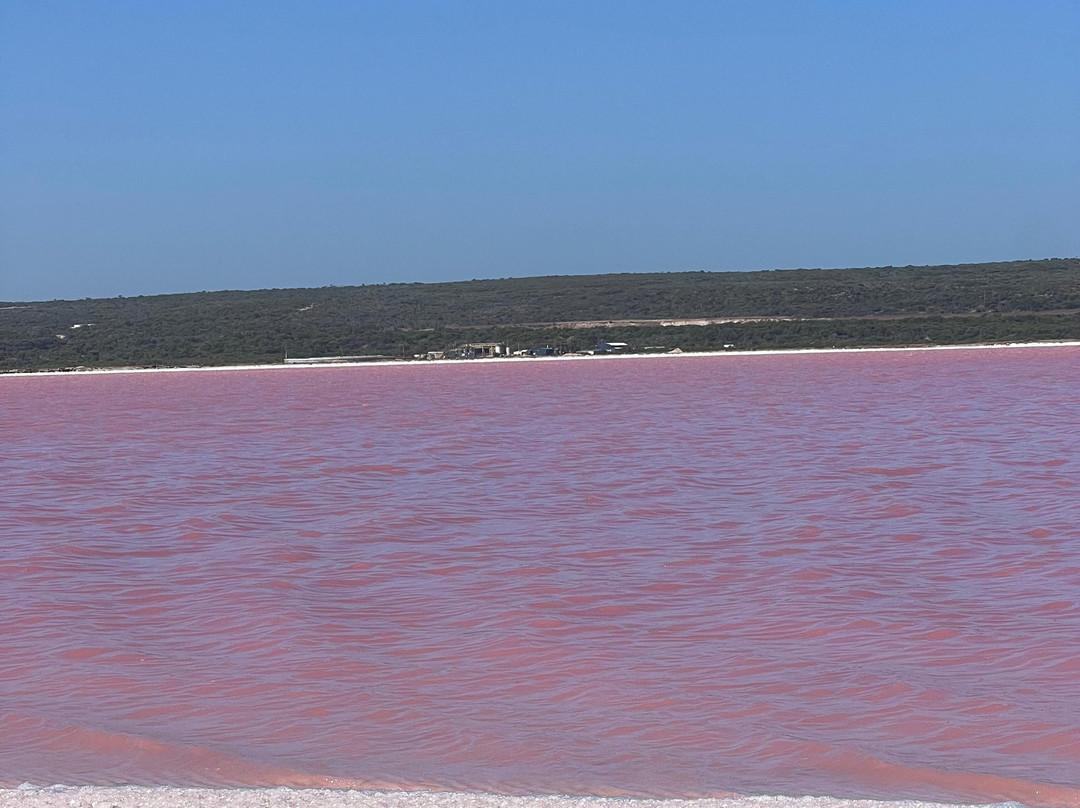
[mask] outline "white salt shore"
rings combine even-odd
[[[1022,343],[987,343],[919,346],[897,346],[809,349],[770,349],[747,351],[732,350],[676,353],[569,355],[546,357],[508,357],[475,359],[399,360],[352,362],[320,362],[285,364],[205,366],[88,368],[61,370],[0,372],[0,377],[22,377],[80,376],[94,374],[197,372],[254,370],[302,370],[314,368],[405,367],[427,367],[439,365],[453,365],[461,367],[487,366],[526,362],[533,363],[572,361],[601,361],[687,359],[710,357],[746,357],[792,355],[881,353],[1065,347],[1080,347],[1080,341],[1057,341]]]
[[[691,800],[548,796],[510,796],[457,792],[396,792],[325,789],[249,788],[85,787],[61,787],[0,789],[0,808],[933,808],[941,804],[909,800],[897,801],[856,800],[821,797],[765,796]]]

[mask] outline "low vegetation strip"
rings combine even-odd
[[[1080,258],[951,266],[715,273],[701,272],[567,276],[440,283],[209,292],[145,297],[0,303],[0,370],[28,370],[88,366],[224,365],[283,361],[285,356],[428,356],[468,343],[501,343],[514,351],[548,347],[559,352],[594,350],[599,343],[627,343],[628,350],[698,350],[878,346],[1080,339]]]

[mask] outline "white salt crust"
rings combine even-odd
[[[1060,347],[1080,347],[1080,340],[1024,343],[980,343],[920,346],[894,346],[806,349],[768,349],[748,351],[731,350],[699,352],[644,354],[576,355],[548,357],[515,357],[462,360],[396,360],[358,363],[353,362],[294,364],[162,367],[149,368],[139,367],[89,368],[78,370],[9,371],[0,373],[0,378],[69,376],[69,377],[100,374],[199,372],[269,370],[298,371],[320,368],[428,367],[446,365],[461,367],[479,367],[520,363],[543,363],[569,361],[606,361],[684,359],[711,357],[750,357],[809,354],[847,354],[1002,349],[1018,349]]]
[[[809,797],[764,796],[698,800],[547,796],[510,796],[457,792],[391,792],[324,789],[253,788],[101,787],[24,787],[0,790],[0,808],[933,808],[941,804],[918,801],[883,801]]]

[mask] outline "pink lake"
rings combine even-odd
[[[738,793],[1080,804],[1080,348],[1045,348],[514,362],[203,372],[0,377],[0,787],[22,784],[310,785],[331,778],[374,787],[572,794],[690,796]]]

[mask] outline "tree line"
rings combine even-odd
[[[291,356],[378,354],[409,357],[469,342],[503,342],[520,349],[550,344],[577,351],[605,342],[628,342],[632,349],[718,350],[729,344],[739,349],[838,347],[1080,339],[1080,258],[949,266],[748,272],[697,272],[563,276],[440,283],[209,292],[124,298],[0,303],[0,370],[109,366],[214,365],[275,362]],[[679,319],[780,317],[788,319],[681,326],[648,325],[571,328],[559,324],[581,320]]]

